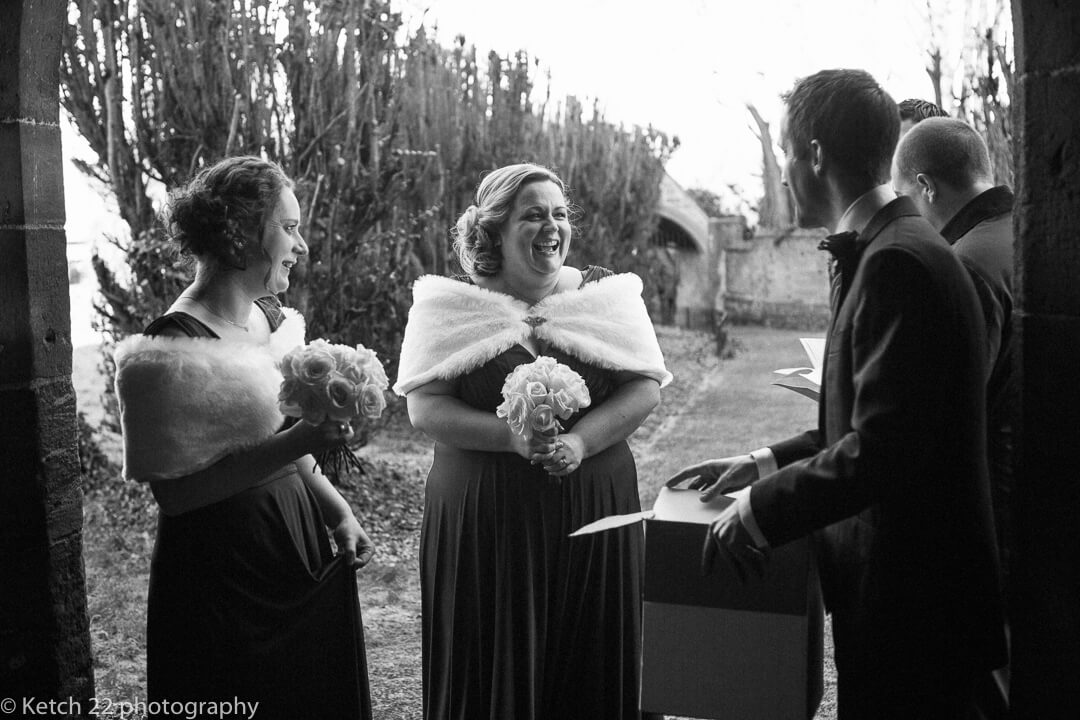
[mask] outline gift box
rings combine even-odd
[[[796,720],[814,717],[823,692],[823,613],[816,570],[807,538],[770,551],[764,578],[751,577],[744,583],[720,557],[709,574],[702,573],[701,558],[708,525],[732,500],[722,496],[707,504],[699,502],[699,491],[663,488],[652,510],[630,515],[608,517],[579,529],[574,535],[596,532],[636,522],[645,522],[646,548],[643,615],[641,711],[697,718]]]

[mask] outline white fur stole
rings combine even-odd
[[[283,379],[277,365],[286,352],[304,343],[305,325],[302,315],[290,308],[283,308],[285,319],[265,345],[206,338],[132,336],[122,341],[115,350],[116,384],[123,436],[125,478],[142,481],[176,478],[204,469],[231,453],[264,442],[280,428],[284,418],[278,409],[277,396]]]
[[[513,297],[449,278],[432,275],[420,277],[413,286],[413,301],[404,335],[395,392],[402,395],[435,379],[448,380],[470,372],[531,335],[585,361],[605,369],[630,371],[656,380],[663,386],[671,381],[641,294],[642,282],[634,273],[611,275],[571,291],[553,294],[531,307]]]

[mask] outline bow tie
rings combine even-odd
[[[835,260],[835,264],[840,272],[847,272],[853,269],[857,262],[858,250],[857,244],[858,234],[854,230],[840,233],[829,235],[819,244],[818,249],[828,251]],[[830,263],[830,271],[832,268]]]

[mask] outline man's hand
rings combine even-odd
[[[742,582],[746,582],[752,573],[761,579],[764,575],[768,551],[757,548],[749,532],[742,523],[738,510],[739,500],[726,508],[711,524],[705,538],[702,556],[702,571],[704,575],[711,571],[718,557],[733,568]],[[749,502],[748,496],[744,501]]]
[[[685,480],[689,479],[688,488],[701,490],[701,500],[706,503],[719,495],[741,489],[758,479],[757,465],[749,454],[719,459],[707,460],[684,468],[670,477],[665,483],[667,487],[674,487]]]

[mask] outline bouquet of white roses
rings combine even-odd
[[[287,416],[300,418],[317,425],[329,420],[338,422],[356,427],[365,420],[378,418],[386,406],[384,393],[388,385],[388,378],[375,352],[360,345],[353,347],[331,343],[319,338],[307,345],[296,347],[285,355],[281,363],[283,379],[278,398],[280,411]],[[315,460],[324,470],[331,469],[334,475],[338,474],[342,464],[364,471],[356,456],[343,445],[319,455]]]
[[[502,388],[503,403],[498,406],[495,413],[500,417],[505,417],[513,432],[529,439],[536,432],[545,433],[562,429],[558,419],[564,420],[591,403],[589,391],[582,377],[571,368],[548,356],[539,356],[533,362],[517,366],[507,377]]]

